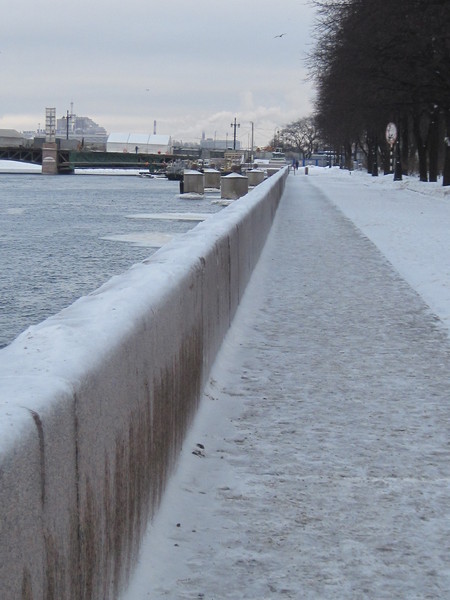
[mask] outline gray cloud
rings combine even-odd
[[[11,127],[22,130],[35,128],[44,121],[45,106],[56,106],[58,116],[62,116],[73,101],[76,114],[92,117],[108,130],[150,131],[156,118],[160,132],[187,140],[200,137],[203,129],[207,135],[223,138],[228,131],[230,115],[248,124],[253,120],[258,133],[257,143],[265,143],[273,134],[273,129],[291,120],[310,113],[312,92],[305,80],[303,61],[309,40],[313,11],[306,1],[281,0],[276,4],[267,0],[249,3],[233,0],[223,3],[200,0],[190,3],[185,0],[174,0],[170,3],[146,3],[130,0],[125,3],[79,0],[76,4],[62,6],[48,0],[18,0],[9,6],[0,23],[2,92],[0,103],[0,127]],[[273,37],[286,31],[282,39]]]

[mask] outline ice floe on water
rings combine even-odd
[[[11,208],[7,208],[4,212],[9,215],[21,215],[25,212],[25,208],[21,207],[9,207]]]
[[[193,221],[200,222],[205,220],[211,215],[206,213],[177,213],[143,213],[127,215],[127,218],[132,219],[167,220],[189,221]]]
[[[158,248],[169,242],[175,237],[174,235],[160,232],[137,232],[133,233],[121,234],[101,237],[102,240],[130,243],[136,246],[154,248]]]

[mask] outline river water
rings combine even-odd
[[[30,325],[36,324],[70,304],[78,298],[93,291],[110,278],[151,255],[170,236],[181,234],[195,226],[198,222],[183,220],[181,213],[209,214],[221,210],[217,194],[196,198],[180,197],[178,182],[134,176],[102,175],[84,175],[50,176],[22,175],[0,175],[0,348],[5,346]],[[168,219],[147,218],[153,213],[172,213]]]

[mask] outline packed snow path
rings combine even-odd
[[[211,382],[158,515],[149,530],[140,561],[125,600],[161,599],[258,600],[275,598],[316,599],[411,599],[450,598],[450,347],[446,329],[370,241],[306,177],[290,176],[266,247],[211,376]]]

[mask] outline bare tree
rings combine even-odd
[[[310,158],[312,154],[317,148],[319,137],[315,119],[313,116],[309,116],[290,123],[283,128],[281,134],[284,141],[285,149],[301,154],[305,158]]]

